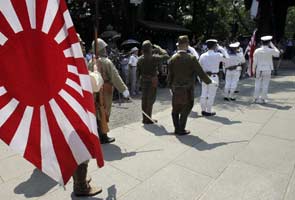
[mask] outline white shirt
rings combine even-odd
[[[223,54],[222,54],[218,52],[212,51],[214,50],[210,50],[205,53],[203,53],[200,57],[199,61],[201,66],[205,72],[219,73],[219,68],[220,62],[225,62],[226,59]]]
[[[238,70],[241,70],[242,68],[241,69],[241,64],[245,63],[245,58],[242,52],[238,52],[240,53],[233,54],[229,54],[229,59],[226,59],[225,64],[225,68],[227,68],[233,66],[240,66],[236,69]]]
[[[253,62],[253,66],[254,70],[262,71],[273,70],[273,57],[279,57],[280,53],[280,51],[276,48],[270,48],[267,46],[263,46],[255,50],[254,55]]]
[[[197,61],[199,59],[199,55],[195,49],[196,48],[194,48],[190,46],[189,45],[188,50],[191,54],[197,58]]]
[[[137,65],[138,60],[138,56],[133,54],[132,54],[129,59],[129,63],[128,64],[134,67],[138,66]]]

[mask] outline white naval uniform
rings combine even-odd
[[[263,46],[255,50],[254,54],[253,63],[253,69],[256,75],[254,97],[257,101],[260,97],[262,100],[266,100],[268,91],[269,84],[271,77],[271,71],[274,69],[273,64],[273,57],[279,57],[280,53],[280,52],[274,45],[273,48],[272,48],[263,45]]]
[[[234,97],[234,93],[238,85],[239,79],[241,74],[241,70],[242,70],[241,64],[245,63],[245,58],[242,52],[238,52],[240,53],[230,54],[229,55],[229,60],[228,58],[225,62],[225,69],[226,73],[225,82],[225,86],[224,91],[225,97],[229,98],[233,98]],[[226,69],[232,66],[239,66],[235,69],[232,70]]]
[[[214,80],[218,85],[219,83],[219,76],[218,78],[219,67],[220,63],[225,61],[228,56],[224,49],[223,50],[223,54],[218,52],[216,52],[213,50],[209,50],[205,53],[201,55],[199,61],[201,66],[205,72],[209,72],[214,73],[210,76],[211,80]],[[212,106],[213,106],[217,90],[218,86],[217,88],[214,84],[208,84],[208,85],[203,82],[202,83],[202,91],[200,100],[201,110],[205,112],[212,113]]]

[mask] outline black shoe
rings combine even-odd
[[[234,93],[239,93],[239,91],[234,91]]]
[[[204,111],[201,112],[202,116],[207,116],[208,113]]]
[[[231,101],[236,101],[236,98],[230,98]]]
[[[207,116],[215,116],[216,114],[216,112],[207,113],[210,114]]]
[[[182,131],[179,130],[174,133],[177,135],[187,135],[191,133],[189,130],[180,130]]]
[[[226,97],[224,97],[224,101],[230,101],[230,99]]]
[[[100,138],[101,145],[102,144],[112,143],[115,142],[115,138],[109,137],[107,136],[109,135],[103,134],[102,134]]]

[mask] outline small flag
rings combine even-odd
[[[245,51],[245,55],[247,52],[249,55],[249,61],[248,72],[247,72],[250,77],[254,76],[253,75],[253,62],[254,52],[256,48],[256,35],[257,29],[255,29],[252,36],[250,41]]]

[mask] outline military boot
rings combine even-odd
[[[94,196],[102,192],[102,188],[98,187],[93,187],[88,183],[91,181],[87,180],[87,171],[88,165],[87,163],[83,163],[79,165],[73,176],[74,183],[73,188],[74,195],[78,197],[81,196]]]
[[[177,134],[179,131],[179,114],[175,113],[172,113],[172,118],[175,129],[174,133]]]
[[[185,135],[190,134],[190,131],[189,130],[185,130],[186,125],[187,121],[187,117],[186,116],[182,116],[181,114],[179,124],[179,130],[177,134],[180,135]]]
[[[110,137],[109,138],[107,134],[101,134],[100,136],[100,140],[101,144],[104,144],[111,143],[115,142],[115,138]]]
[[[108,135],[104,133],[103,134],[101,130],[98,126],[97,130],[98,130],[99,137],[101,144],[103,144],[115,142],[115,138],[108,137]]]

